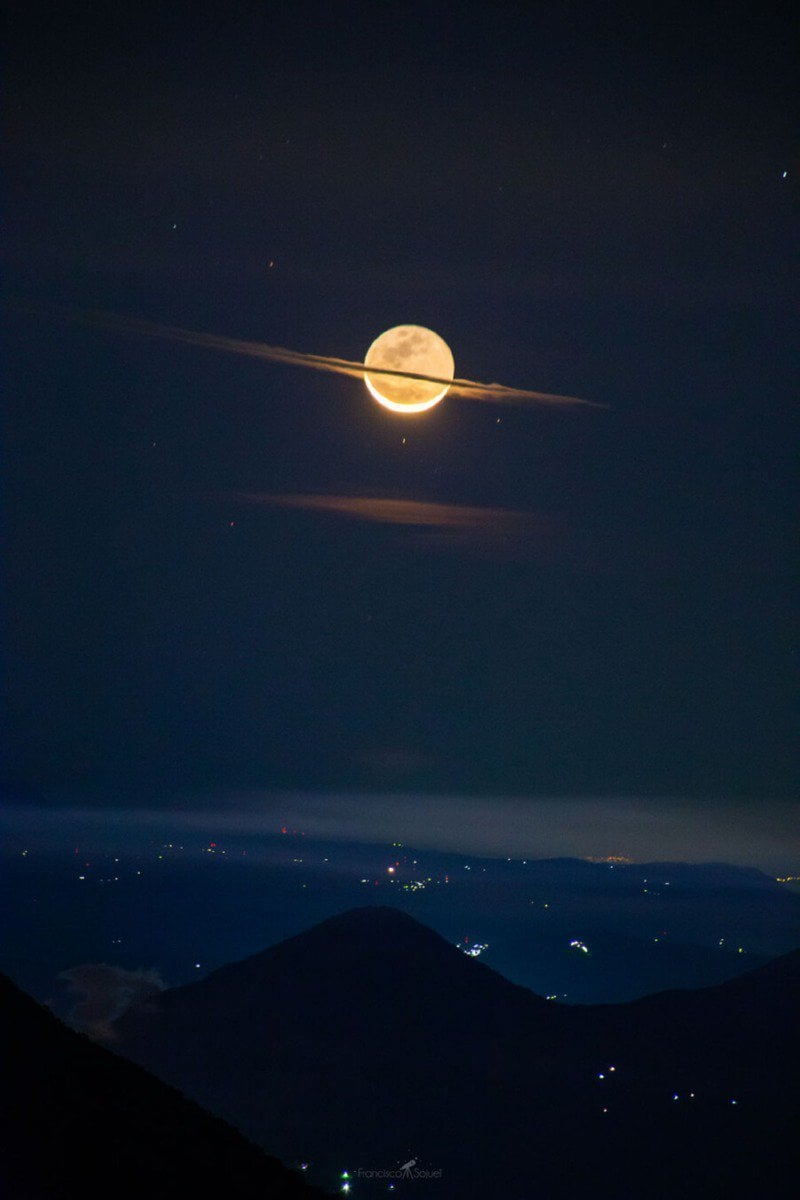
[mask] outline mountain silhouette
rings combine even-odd
[[[415,1157],[420,1166],[441,1170],[441,1178],[414,1182],[418,1196],[670,1197],[759,1196],[790,1177],[791,1120],[798,1107],[789,1061],[797,1045],[796,1000],[800,969],[799,951],[720,986],[691,992],[668,992],[623,1005],[567,1007],[551,1002],[509,982],[404,913],[373,906],[350,911],[192,984],[163,992],[131,1010],[117,1023],[117,1048],[242,1130],[251,1139],[284,1159],[311,1158],[331,1180],[340,1169],[387,1170]],[[358,1194],[383,1194],[361,1179]]]
[[[63,1025],[50,1013],[0,974],[0,1009],[3,1031],[3,1123],[0,1192],[11,1200],[38,1200],[87,1196],[172,1198],[200,1193],[255,1200],[322,1200],[322,1192],[247,1141],[243,1136],[145,1071]]]

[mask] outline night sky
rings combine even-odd
[[[8,767],[17,791],[49,800],[188,796],[243,789],[512,796],[668,796],[769,806],[790,796],[794,774],[789,748],[791,514],[797,158],[790,139],[794,65],[787,6],[700,4],[643,17],[641,5],[178,5],[133,6],[124,18],[64,5],[21,16],[7,59],[5,499]],[[515,407],[452,397],[422,417],[397,417],[378,407],[360,383],[110,329],[85,313],[108,313],[358,360],[380,331],[403,322],[431,326],[452,346],[458,376],[588,398],[604,408]]]

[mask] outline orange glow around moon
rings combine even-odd
[[[439,380],[452,379],[454,374],[454,361],[450,349],[444,340],[432,330],[417,325],[399,325],[381,334],[370,346],[365,357],[365,366],[435,377]],[[396,413],[412,414],[426,411],[441,401],[450,389],[448,385],[426,379],[413,379],[388,375],[371,375],[365,371],[364,380],[369,392],[382,406]]]

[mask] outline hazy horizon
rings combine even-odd
[[[600,797],[488,797],[381,793],[253,793],[166,798],[115,805],[113,796],[91,802],[6,804],[0,820],[8,832],[42,834],[81,830],[95,839],[105,837],[116,843],[123,832],[130,836],[158,829],[253,838],[279,835],[285,827],[319,840],[373,844],[401,841],[415,847],[467,855],[539,859],[559,857],[602,858],[617,856],[636,862],[671,861],[694,863],[718,862],[759,869],[769,874],[793,874],[800,862],[800,846],[796,806],[786,801],[715,801],[674,798]]]

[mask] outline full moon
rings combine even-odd
[[[413,325],[401,325],[392,328],[379,335],[367,350],[364,366],[453,380],[454,362],[450,349],[444,340],[429,328]],[[396,413],[414,414],[428,410],[441,401],[449,390],[449,385],[422,379],[412,379],[387,375],[371,375],[365,371],[364,379],[369,392],[384,407]]]

